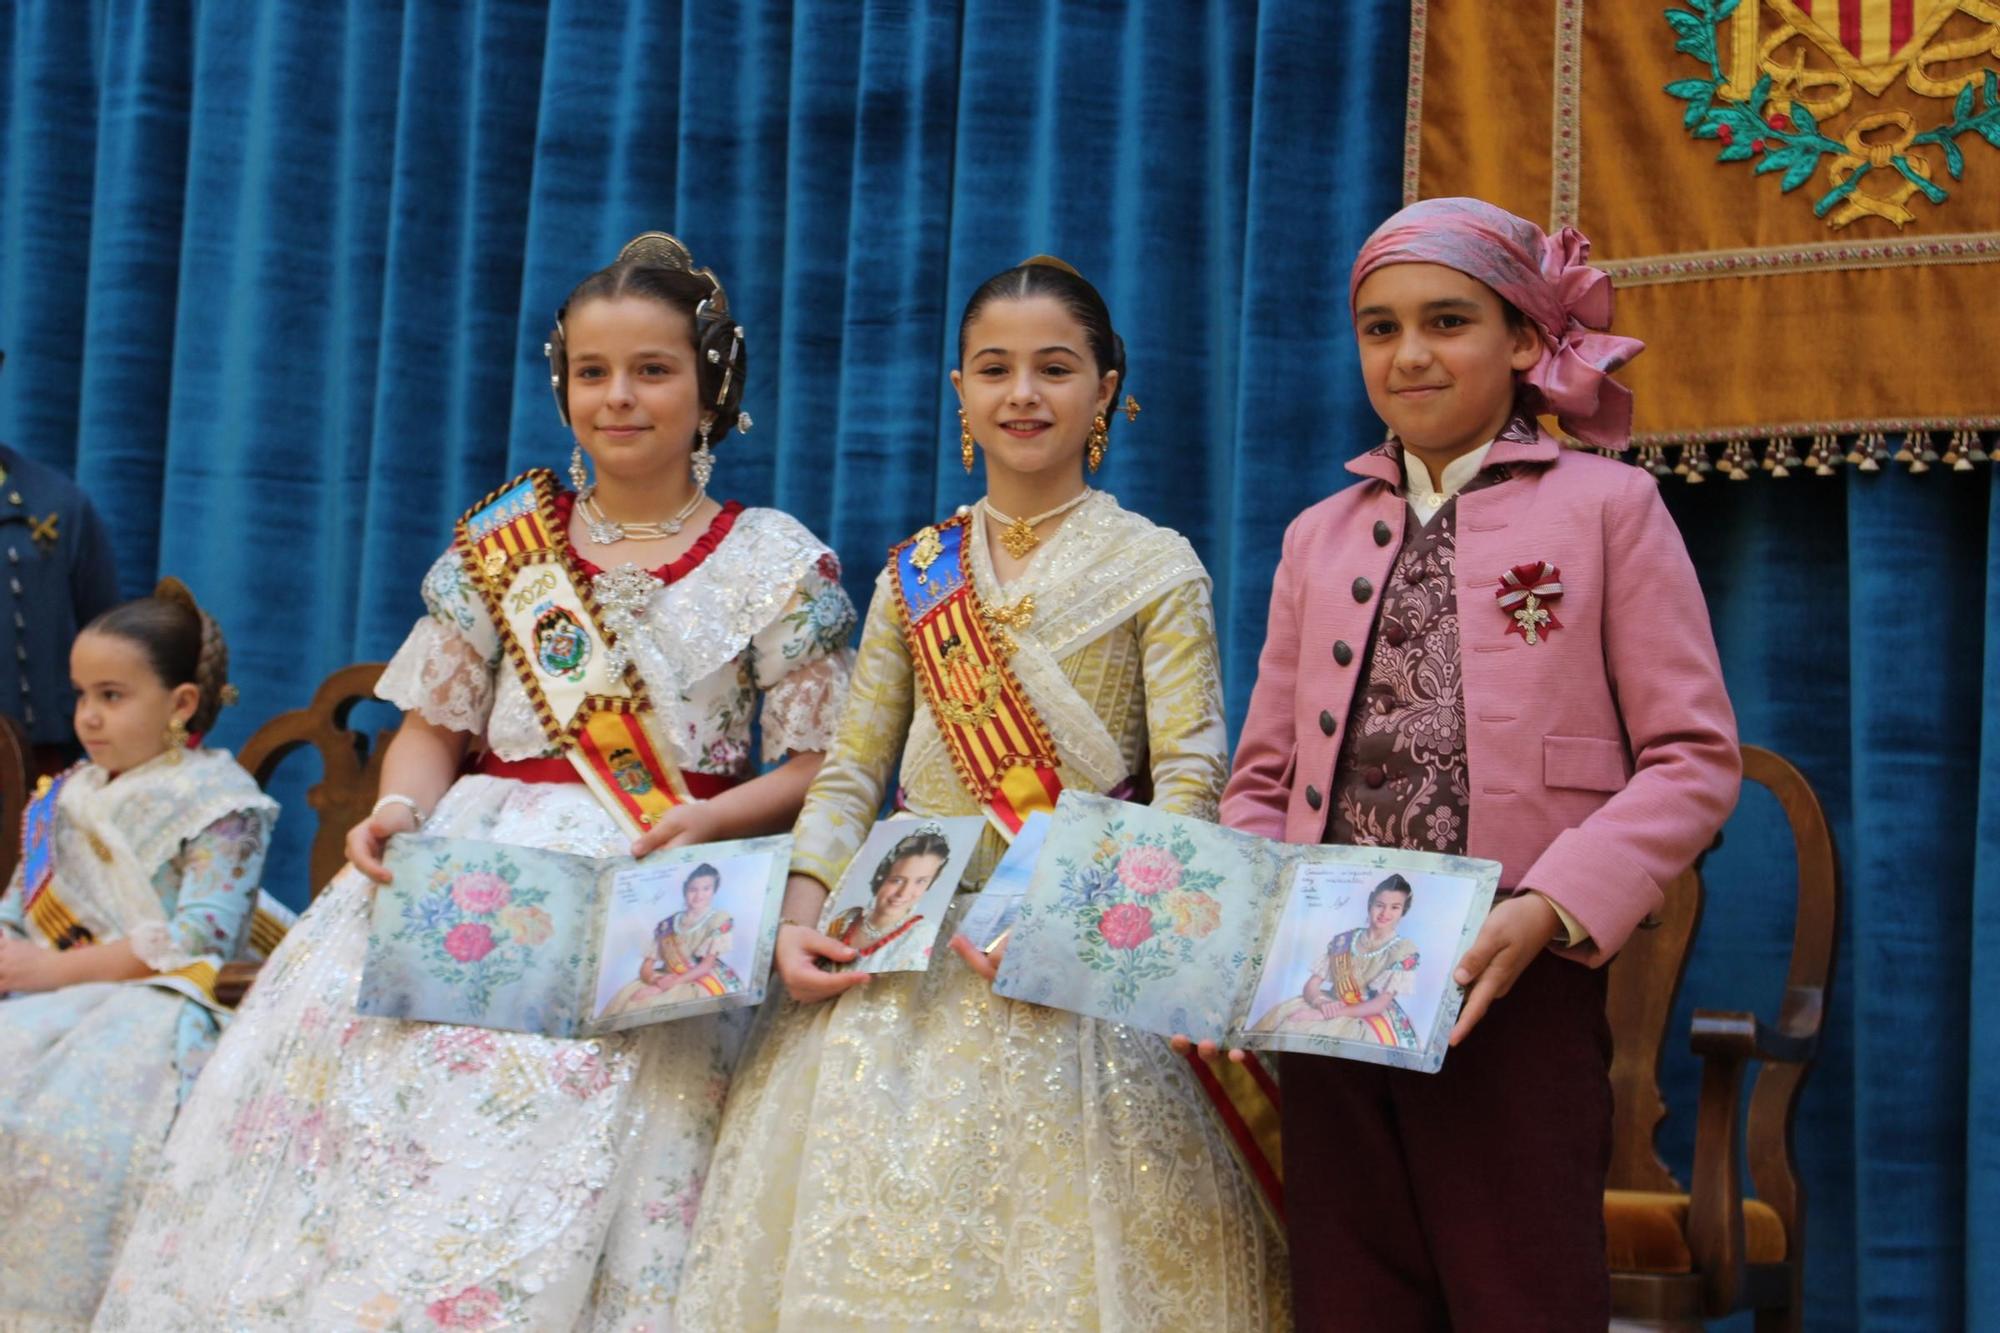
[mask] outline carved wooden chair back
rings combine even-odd
[[[322,765],[322,779],[307,790],[307,801],[316,818],[310,856],[311,894],[317,894],[346,862],[344,843],[348,830],[367,816],[376,796],[383,756],[393,731],[385,730],[373,738],[348,726],[349,716],[356,705],[373,698],[373,689],[386,664],[360,663],[337,670],[322,682],[307,708],[288,711],[263,724],[241,747],[237,759],[266,788],[286,757],[309,745],[318,752]]]
[[[1744,746],[1744,777],[1774,794],[1788,820],[1797,859],[1796,913],[1790,966],[1776,1022],[1768,1025],[1753,1014],[1695,1010],[1689,1042],[1703,1062],[1691,1187],[1685,1189],[1656,1153],[1655,1133],[1666,1112],[1657,1073],[1669,1021],[1701,919],[1703,891],[1699,861],[1669,886],[1664,908],[1609,966],[1607,1009],[1613,1033],[1614,1143],[1606,1211],[1612,1234],[1614,1311],[1622,1318],[1687,1329],[1737,1309],[1755,1309],[1759,1331],[1800,1328],[1807,1214],[1790,1136],[1798,1098],[1816,1054],[1832,979],[1838,912],[1838,874],[1831,837],[1818,798],[1795,766],[1766,749]],[[1667,1218],[1684,1249],[1671,1258],[1622,1271],[1615,1257],[1634,1248],[1620,1237],[1620,1224],[1636,1220],[1657,1239]],[[1741,1140],[1755,1194],[1745,1198],[1738,1168],[1742,1078],[1753,1061],[1758,1066]]]

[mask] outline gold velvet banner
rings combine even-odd
[[[1766,440],[1764,466],[1829,469],[1843,458],[1873,468],[1887,457],[1968,467],[1986,453],[1976,432],[2000,428],[2000,119],[2000,0],[1414,0],[1404,197],[1475,194],[1546,225],[1579,227],[1619,286],[1617,331],[1645,339],[1649,349],[1620,375],[1635,391],[1637,444],[1683,444],[1703,465],[1718,442],[1725,473],[1754,467],[1751,443]],[[1661,467],[1659,448],[1647,447],[1640,460]]]

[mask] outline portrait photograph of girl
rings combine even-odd
[[[969,848],[974,836],[949,827],[954,821],[891,820],[881,823],[856,855],[845,878],[825,933],[856,951],[853,960],[829,964],[826,970],[875,972],[921,970],[927,967],[938,931],[967,854],[954,852],[952,833],[961,847]]]
[[[1456,960],[1474,887],[1471,879],[1439,874],[1405,874],[1358,866],[1310,866],[1300,870],[1250,1011],[1252,1032],[1276,1036],[1314,1038],[1420,1053],[1428,1046],[1451,966]]]
[[[619,876],[607,917],[596,995],[595,1018],[606,1018],[743,993],[760,931],[769,857],[761,855],[670,867],[652,877],[628,871]]]

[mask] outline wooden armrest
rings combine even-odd
[[[1692,1052],[1706,1060],[1763,1061],[1777,1063],[1804,1063],[1816,1056],[1818,1041],[1817,1026],[1808,1034],[1792,1034],[1767,1025],[1752,1013],[1696,1010],[1691,1026],[1690,1043]]]
[[[258,962],[237,961],[225,964],[218,973],[215,988],[217,1000],[226,1007],[234,1009],[239,1005],[257,976],[261,966]]]
[[[1745,1243],[1741,1184],[1738,1167],[1738,1127],[1742,1080],[1748,1058],[1740,1052],[1742,1033],[1715,1041],[1724,1049],[1704,1056],[1697,1116],[1694,1166],[1691,1180],[1688,1231],[1689,1249],[1700,1281],[1704,1311],[1713,1318],[1734,1310],[1745,1277]],[[1696,1019],[1697,1045],[1700,1041],[1701,1021]]]

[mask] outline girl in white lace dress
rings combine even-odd
[[[384,839],[410,829],[602,856],[786,829],[833,733],[847,677],[852,613],[831,552],[788,515],[708,499],[709,448],[739,417],[745,357],[720,286],[673,238],[650,233],[580,286],[560,313],[550,353],[559,404],[596,471],[594,489],[573,459],[577,494],[559,493],[546,473],[518,482],[550,502],[536,512],[578,584],[592,586],[611,650],[630,660],[650,702],[656,739],[696,800],[671,807],[635,844],[546,734],[488,595],[467,527],[422,583],[428,612],[387,668],[377,692],[409,711],[384,763],[381,803],[348,837],[350,859],[268,965],[189,1103],[99,1317],[106,1328],[665,1328],[731,1069],[727,1025],[714,1017],[678,1020],[611,1037],[569,1041],[480,1029],[356,1017],[354,1006]],[[752,714],[759,715],[769,772],[752,777]],[[486,745],[476,773],[455,777],[474,738]]]

